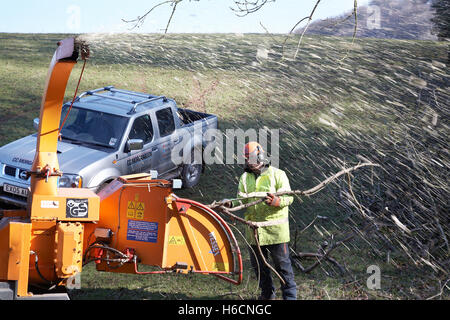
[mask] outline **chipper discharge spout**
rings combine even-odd
[[[85,62],[89,55],[89,48],[82,42],[72,38],[60,41],[50,65],[41,106],[34,162],[28,173],[31,177],[31,189],[26,210],[0,210],[0,298],[24,298],[33,296],[31,288],[37,286],[50,289],[64,286],[71,282],[87,262],[95,262],[99,271],[144,274],[175,272],[211,274],[236,284],[242,283],[242,259],[236,239],[226,223],[214,211],[195,201],[179,198],[172,194],[172,181],[151,179],[149,173],[118,178],[104,188],[98,195],[89,189],[79,188],[58,188],[58,179],[61,175],[57,155],[57,147],[63,101],[69,76],[80,55]],[[159,270],[139,271],[139,264],[154,266]],[[5,296],[4,289],[9,286],[14,294]]]

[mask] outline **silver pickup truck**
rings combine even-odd
[[[76,99],[61,130],[61,138],[58,144],[58,159],[63,176],[59,178],[59,187],[84,187],[98,191],[105,185],[120,175],[156,171],[159,178],[169,179],[181,177],[184,187],[191,187],[197,185],[205,163],[193,157],[194,150],[203,150],[209,142],[204,139],[204,132],[209,129],[217,129],[217,117],[209,114],[178,108],[175,101],[164,96],[158,96],[118,89],[111,86],[81,93]],[[36,133],[7,144],[0,148],[0,202],[11,204],[25,208],[31,180],[26,176],[31,167],[34,158],[36,145]],[[181,150],[182,161],[174,161],[173,149]],[[65,103],[61,115],[61,124],[66,115],[71,103]],[[35,119],[34,124],[36,129],[40,119]]]

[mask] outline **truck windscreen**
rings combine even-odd
[[[73,106],[65,123],[61,131],[61,136],[63,140],[74,143],[84,143],[115,149],[118,147],[127,123],[127,118],[97,111],[84,109]],[[65,105],[64,104],[61,115],[61,123],[67,113],[69,106]]]

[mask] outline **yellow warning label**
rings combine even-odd
[[[144,211],[136,210],[135,215],[136,219],[143,219],[144,217]]]
[[[169,236],[169,239],[168,244],[171,245],[186,245],[185,240],[183,236]]]
[[[140,219],[140,220],[144,219],[145,203],[143,202],[138,202],[139,196],[137,193],[135,196],[135,201],[128,201],[127,210],[127,217],[129,218],[133,218]]]
[[[127,210],[127,218],[135,218],[135,211],[133,210]]]
[[[222,262],[214,262],[212,268],[213,271],[223,271],[228,272],[229,270],[228,263]]]

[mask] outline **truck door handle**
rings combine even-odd
[[[158,149],[158,147],[152,147],[152,151],[157,151]]]
[[[178,137],[173,141],[175,145],[176,144],[179,143],[182,139],[182,137],[180,136]]]

